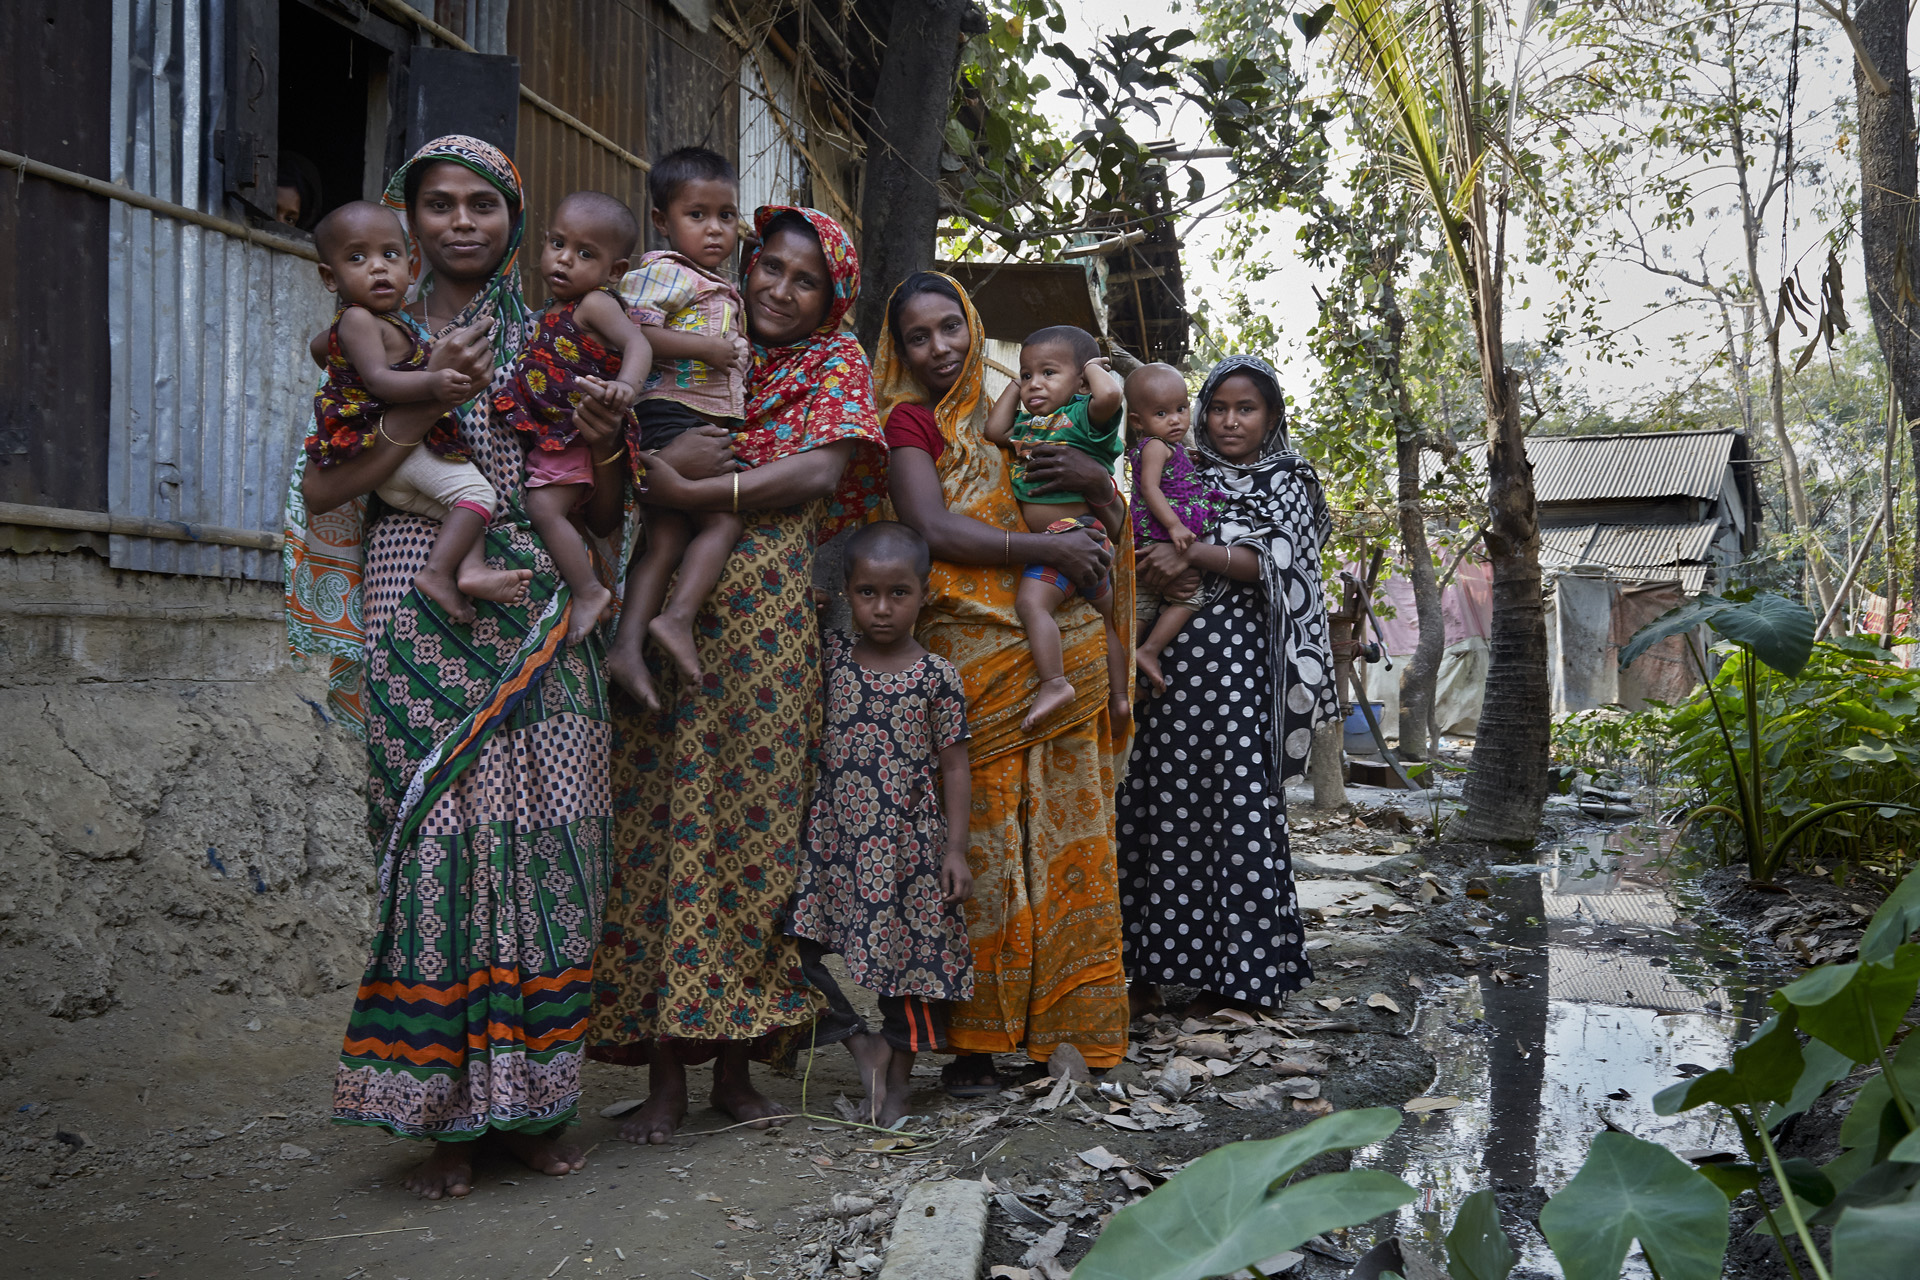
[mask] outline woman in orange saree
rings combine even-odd
[[[976,889],[966,911],[974,966],[974,998],[952,1010],[951,1043],[962,1056],[942,1074],[950,1092],[965,1095],[994,1088],[991,1054],[1019,1050],[1044,1063],[1061,1044],[1073,1044],[1093,1069],[1114,1066],[1125,1052],[1128,1022],[1114,841],[1116,786],[1131,743],[1110,721],[1102,623],[1084,600],[1071,600],[1058,615],[1074,702],[1030,733],[1020,727],[1038,679],[1013,600],[1023,565],[1047,563],[1084,587],[1112,568],[1116,617],[1132,616],[1132,552],[1084,530],[1055,535],[1024,533],[1002,450],[985,440],[984,329],[964,289],[943,274],[918,272],[895,289],[875,365],[876,398],[889,445],[889,497],[897,518],[920,530],[934,552],[930,597],[918,630],[922,644],[956,664],[967,693],[973,796],[969,856]],[[1120,501],[1112,476],[1078,451],[1054,446],[1034,452],[1029,473],[1056,488],[1079,491],[1094,508]]]

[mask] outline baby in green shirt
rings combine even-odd
[[[1124,533],[1125,505],[1115,501],[1104,511],[1119,523],[1104,523],[1074,491],[1035,493],[1026,474],[1026,455],[1038,445],[1059,444],[1084,452],[1110,471],[1121,452],[1122,387],[1090,334],[1074,326],[1052,326],[1028,335],[1021,349],[1019,377],[995,401],[984,433],[990,441],[1013,449],[1012,484],[1027,530],[1055,534],[1093,527],[1115,541]],[[1053,615],[1077,590],[1071,580],[1049,565],[1027,564],[1016,597],[1016,609],[1027,633],[1039,683],[1022,728],[1027,732],[1072,703],[1076,691],[1065,677],[1060,631]],[[1114,622],[1112,582],[1108,577],[1082,594],[1104,619],[1110,684],[1110,710],[1117,732],[1130,720],[1131,668]]]

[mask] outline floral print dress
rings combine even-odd
[[[840,953],[854,982],[879,994],[951,1001],[971,998],[973,984],[964,910],[943,904],[938,875],[947,834],[937,757],[942,750],[969,739],[964,692],[958,672],[949,660],[929,652],[901,673],[866,669],[854,659],[852,639],[837,631],[826,632],[827,702],[819,784],[807,817],[803,863],[788,931]]]

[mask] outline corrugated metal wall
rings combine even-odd
[[[110,337],[109,510],[119,514],[276,532],[281,528],[284,489],[303,436],[316,372],[304,351],[308,339],[332,314],[311,262],[114,202],[108,217],[108,326]],[[207,166],[221,95],[222,0],[114,0],[110,98],[111,179],[151,195],[214,212],[207,193],[219,189]],[[281,566],[276,553],[114,536],[110,562],[117,568],[277,580]]]
[[[596,0],[517,0],[508,8],[508,52],[518,58],[523,84],[637,155],[647,155],[647,19],[633,7]],[[537,267],[539,239],[551,210],[569,192],[585,189],[604,191],[626,202],[644,222],[646,174],[614,153],[523,100],[520,107],[516,161],[527,187],[528,236],[523,281],[529,302],[538,307],[546,298]]]
[[[739,164],[741,184],[741,208],[747,215],[760,205],[793,203],[807,199],[807,174],[804,162],[777,121],[768,99],[778,107],[779,114],[804,142],[804,127],[797,115],[795,78],[790,68],[764,51],[758,63],[744,57],[740,63],[740,121]],[[763,66],[772,86],[760,74]]]

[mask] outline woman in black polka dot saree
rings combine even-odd
[[[1291,868],[1283,786],[1303,775],[1313,728],[1336,713],[1319,551],[1331,522],[1314,468],[1288,445],[1280,390],[1273,369],[1258,357],[1233,355],[1216,366],[1202,387],[1192,452],[1203,480],[1226,495],[1216,543],[1196,542],[1184,553],[1155,542],[1138,563],[1140,585],[1156,591],[1189,568],[1201,571],[1203,606],[1162,657],[1166,693],[1139,704],[1133,754],[1118,799],[1118,851],[1126,965],[1137,1009],[1153,1003],[1160,983],[1199,989],[1191,1014],[1201,1015],[1228,1004],[1272,1008],[1310,981]]]

